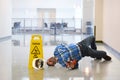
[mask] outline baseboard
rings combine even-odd
[[[103,41],[99,40],[97,40],[96,43],[103,43]]]
[[[102,43],[106,46],[107,50],[111,52],[119,61],[120,59],[120,52],[117,51],[106,43],[100,40],[97,40],[96,43]]]
[[[12,36],[4,36],[6,37],[1,37],[0,39],[0,43],[1,42],[11,39]]]
[[[104,41],[103,43],[110,52],[119,60],[120,60],[120,52],[117,51],[106,43]]]

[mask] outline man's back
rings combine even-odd
[[[71,61],[69,60],[74,60],[74,59],[78,61],[79,60],[81,59],[81,52],[79,47],[75,44],[65,45],[66,44],[62,44],[58,45],[55,49],[54,54],[54,56],[58,58],[58,62],[63,66],[66,66],[66,62]]]

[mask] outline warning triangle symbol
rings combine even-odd
[[[32,51],[32,54],[40,54],[40,52],[37,46],[36,45]]]

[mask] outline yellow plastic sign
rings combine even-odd
[[[32,64],[34,59],[38,58],[43,59],[43,49],[42,40],[42,36],[38,34],[33,34],[35,35],[32,35],[30,46],[30,51],[29,58],[29,62],[28,67],[29,69],[33,69],[33,68]]]
[[[28,70],[29,72],[29,80],[44,80],[44,69],[40,70],[34,70],[30,69]]]

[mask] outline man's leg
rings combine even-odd
[[[92,49],[85,45],[82,45],[82,56],[84,57],[85,56],[89,56],[93,58],[101,59],[102,58],[108,61],[112,60],[111,59],[111,57],[107,55],[108,54],[104,51],[100,51]]]
[[[95,43],[95,37],[94,36],[90,36],[86,38],[85,39],[78,43],[78,45],[83,44],[81,45],[91,46],[92,49],[97,50],[97,47]]]
[[[95,37],[92,37],[91,46],[92,49],[97,50],[96,42],[95,41]]]

